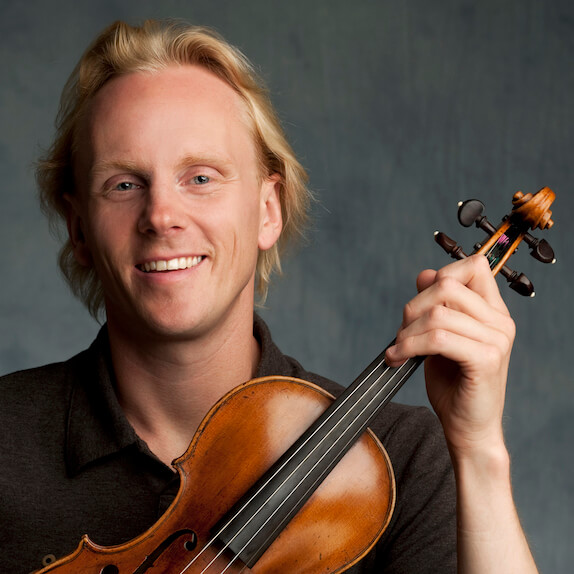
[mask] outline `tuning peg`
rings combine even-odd
[[[496,228],[490,223],[486,217],[482,215],[485,207],[483,203],[476,199],[471,199],[458,203],[458,220],[462,226],[469,227],[475,222],[476,227],[482,229],[491,235],[496,231]]]
[[[531,297],[535,297],[534,287],[530,280],[522,273],[520,274],[504,265],[500,270],[500,274],[504,276],[508,282],[510,287],[521,295]]]
[[[448,254],[454,259],[458,260],[463,259],[467,257],[460,246],[458,246],[456,242],[445,234],[438,231],[434,231],[434,236],[436,243]]]
[[[466,227],[470,227],[476,221],[481,217],[485,207],[481,201],[475,199],[471,199],[458,203],[458,217],[460,224]]]
[[[524,240],[529,246],[531,255],[538,260],[544,263],[550,263],[554,264],[556,261],[553,249],[545,239],[540,240],[527,233],[524,235]]]

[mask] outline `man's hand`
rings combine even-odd
[[[429,399],[442,424],[452,455],[464,456],[469,450],[503,444],[501,424],[509,359],[516,328],[502,299],[485,257],[481,255],[455,262],[437,271],[430,270],[422,271],[417,280],[418,295],[405,306],[402,326],[397,335],[396,345],[387,352],[387,361],[394,366],[415,355],[426,356],[425,371]]]

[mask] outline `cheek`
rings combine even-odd
[[[229,275],[235,277],[236,280],[244,281],[254,273],[258,257],[258,237],[259,219],[257,215],[257,210],[247,208],[245,204],[236,207],[232,218],[222,218],[215,232],[220,249],[220,255],[225,255],[219,261],[224,263],[226,270],[234,269]]]
[[[252,197],[247,198],[238,194],[238,198],[232,201],[222,202],[205,213],[197,218],[198,225],[203,226],[212,236],[217,237],[223,242],[233,237],[235,242],[242,244],[246,250],[250,247],[257,248],[257,240],[259,229],[259,206],[257,200]]]
[[[91,222],[90,228],[87,234],[86,240],[88,247],[92,252],[94,256],[96,256],[106,250],[106,246],[110,243],[110,233],[114,231],[112,226],[111,230],[106,223],[96,220]]]
[[[115,214],[98,213],[91,218],[89,227],[86,238],[87,247],[91,253],[93,261],[95,261],[112,258],[129,246],[129,229],[130,227],[125,218],[119,217],[117,210]]]
[[[259,202],[252,200],[249,204],[246,202],[241,206],[240,215],[238,219],[238,233],[243,244],[244,249],[250,253],[254,253],[256,258],[258,251],[260,229],[260,209]]]

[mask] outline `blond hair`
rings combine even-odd
[[[80,118],[97,92],[112,78],[134,72],[157,72],[169,66],[190,64],[202,66],[223,80],[235,90],[245,103],[252,125],[251,127],[263,175],[280,174],[280,197],[284,227],[277,244],[267,251],[260,251],[256,271],[257,290],[261,300],[265,300],[272,271],[280,271],[280,254],[288,243],[304,230],[311,195],[307,187],[307,176],[287,140],[271,103],[266,89],[246,57],[212,30],[179,22],[147,21],[137,27],[117,21],[102,32],[84,54],[64,87],[56,123],[56,134],[52,145],[45,156],[38,163],[36,172],[42,209],[47,214],[54,229],[60,229],[60,222],[65,221],[68,207],[64,194],[74,195],[73,163],[76,146],[76,132]],[[70,238],[65,236],[59,257],[59,265],[74,294],[82,300],[94,317],[104,308],[104,295],[98,276],[93,268],[80,265],[75,258]]]

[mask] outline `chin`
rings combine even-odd
[[[208,313],[203,313],[197,309],[190,313],[180,313],[171,315],[162,314],[158,317],[149,317],[147,323],[148,329],[157,336],[161,337],[167,340],[180,341],[196,339],[206,333],[212,328],[214,323],[213,316]]]

